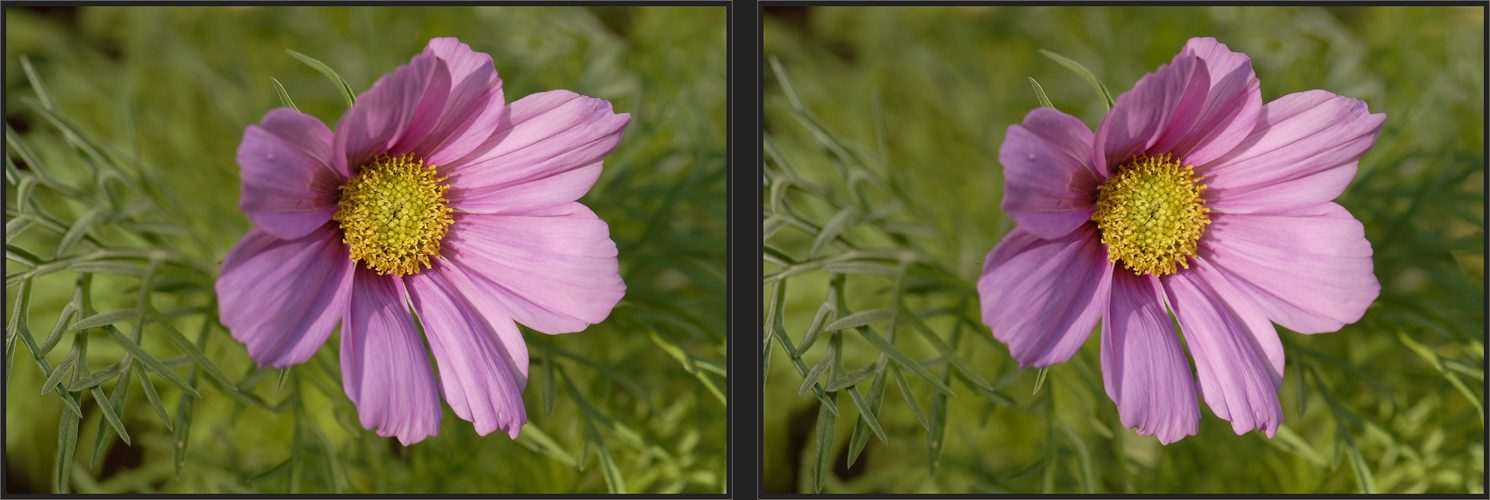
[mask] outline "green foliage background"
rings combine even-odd
[[[451,7],[423,8],[229,7],[98,7],[33,9],[6,7],[7,479],[9,492],[146,493],[426,493],[723,492],[725,485],[725,9],[721,7]],[[211,288],[223,256],[251,226],[236,208],[240,184],[234,155],[244,128],[281,104],[270,77],[281,83],[298,108],[333,126],[347,107],[332,81],[284,52],[289,48],[327,63],[359,94],[421,50],[428,38],[450,35],[493,57],[509,103],[531,93],[561,88],[608,100],[633,117],[619,148],[607,158],[605,173],[583,202],[609,223],[629,293],[607,321],[574,335],[548,336],[524,330],[532,355],[532,378],[524,395],[530,422],[516,442],[498,432],[481,438],[446,407],[441,434],[408,448],[362,428],[340,385],[335,334],[312,361],[287,371],[260,370],[216,322]],[[54,366],[63,400],[79,405],[80,422],[54,394],[38,392]],[[116,326],[72,324],[99,311],[117,311]],[[172,379],[196,388],[201,399],[186,397]],[[83,311],[62,314],[78,290]],[[135,343],[143,348],[132,363],[120,362]],[[129,446],[115,437],[117,424],[131,436]],[[105,397],[118,402],[113,413],[97,403]],[[30,62],[41,82],[32,82],[22,59]],[[155,319],[147,310],[159,310],[172,328]]]
[[[1479,7],[1217,7],[769,7],[764,20],[765,76],[765,296],[764,479],[766,492],[883,493],[1484,493],[1484,9]],[[1289,93],[1319,88],[1358,99],[1388,117],[1374,148],[1362,158],[1355,182],[1337,201],[1364,223],[1383,291],[1362,320],[1335,333],[1306,336],[1279,329],[1289,359],[1282,392],[1284,427],[1273,440],[1255,432],[1239,436],[1205,407],[1199,434],[1165,447],[1122,426],[1102,386],[1096,334],[1071,361],[1042,372],[1021,371],[981,322],[974,285],[987,253],[1014,225],[999,209],[1003,176],[996,158],[1007,128],[1040,104],[1028,78],[1036,79],[1055,107],[1095,127],[1106,110],[1087,80],[1038,52],[1044,48],[1084,64],[1116,96],[1178,52],[1188,38],[1209,35],[1250,56],[1266,102]]]

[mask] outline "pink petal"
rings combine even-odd
[[[463,270],[450,261],[441,260],[433,269],[426,271],[437,273],[477,311],[500,311],[505,309],[493,296],[493,291],[490,287],[479,285],[472,281],[469,271]],[[507,356],[510,368],[520,387],[525,387],[527,381],[529,365],[529,353],[520,331],[516,328],[496,328],[494,339]],[[510,319],[503,318],[510,323]]]
[[[991,327],[995,338],[1008,345],[1011,355],[1022,366],[1047,367],[1067,360],[1079,349],[1096,325],[1108,296],[1113,267],[1097,237],[1095,224],[1087,224],[1060,238],[1045,241],[1019,227],[1013,230],[988,254],[978,286],[984,323]]]
[[[378,435],[385,437],[396,436],[405,447],[438,433],[443,416],[434,375],[415,320],[409,311],[407,293],[401,280],[391,276],[381,276],[359,265],[354,277],[352,295],[341,338],[341,361],[345,393],[357,407],[360,421],[364,428],[377,430]]]
[[[1162,138],[1152,148],[1152,154],[1169,153],[1184,165],[1203,165],[1229,152],[1245,139],[1255,126],[1262,104],[1259,82],[1246,55],[1238,52],[1233,52],[1213,38],[1192,38],[1177,57],[1197,57],[1205,63],[1210,80],[1193,120],[1180,127],[1174,119]],[[1187,97],[1186,101],[1195,102]]]
[[[1341,194],[1354,176],[1358,159],[1372,146],[1385,119],[1385,114],[1370,114],[1364,101],[1337,96],[1320,89],[1285,96],[1263,106],[1256,127],[1246,139],[1230,153],[1201,169],[1208,187],[1206,197],[1215,212],[1274,214],[1329,201]]]
[[[451,188],[447,195],[453,208],[467,212],[520,214],[576,200],[588,191],[600,174],[603,158],[617,147],[631,115],[613,113],[609,102],[559,90],[528,96],[511,104],[495,133],[471,154],[440,169],[441,175],[449,175]]]
[[[474,423],[478,434],[485,435],[499,428],[515,439],[527,420],[521,394],[526,379],[519,381],[514,375],[514,360],[497,339],[501,336],[516,335],[516,324],[496,310],[489,310],[478,313],[461,293],[450,284],[445,275],[432,270],[402,278],[407,282],[414,307],[425,327],[425,331],[438,366],[446,400],[460,418]]]
[[[1140,153],[1149,152],[1175,120],[1174,127],[1185,128],[1195,121],[1200,113],[1206,89],[1211,81],[1206,66],[1199,58],[1182,54],[1175,57],[1170,64],[1162,65],[1154,72],[1143,76],[1131,90],[1119,96],[1111,110],[1104,116],[1095,133],[1091,164],[1102,177],[1110,177],[1112,169],[1130,161]]]
[[[1200,413],[1195,391],[1193,375],[1169,316],[1164,307],[1164,299],[1159,281],[1150,275],[1137,276],[1123,269],[1116,269],[1112,275],[1111,298],[1102,322],[1101,360],[1106,392],[1118,406],[1121,422],[1126,427],[1136,429],[1140,435],[1153,435],[1166,445],[1198,432]]]
[[[409,65],[401,65],[394,73],[381,77],[369,91],[361,95],[336,126],[333,158],[339,171],[353,172],[380,154],[400,155],[411,151],[434,129],[450,90],[450,74],[444,62],[429,53],[414,56]]]
[[[518,216],[500,216],[455,213],[453,226],[443,243],[442,257],[467,273],[472,283],[494,304],[500,304],[503,312],[519,322],[537,331],[552,334],[576,332],[605,319],[626,291],[619,273],[616,245],[608,236],[608,226],[583,205],[572,202],[528,215]]]
[[[319,120],[289,108],[277,108],[266,114],[262,124],[247,127],[235,157],[241,168],[242,185],[239,208],[257,227],[278,238],[296,239],[309,233],[329,221],[337,210],[339,195],[338,187],[346,177],[336,173],[330,165],[333,133]]]
[[[1373,273],[1372,250],[1365,237],[1363,225],[1337,204],[1327,203],[1309,211],[1286,216],[1211,214],[1212,223],[1198,244],[1198,255],[1212,264],[1265,312],[1268,318],[1291,330],[1302,333],[1334,332],[1345,324],[1357,321],[1379,294],[1380,286]]]
[[[453,38],[436,38],[430,40],[424,51],[424,55],[432,55],[444,61],[449,70],[452,84],[449,96],[433,129],[413,151],[432,165],[443,165],[462,157],[481,145],[496,130],[504,105],[502,82],[498,77],[491,58],[486,54],[472,51],[469,46]]]
[[[1269,438],[1273,436],[1282,420],[1282,410],[1277,394],[1283,375],[1267,363],[1265,351],[1257,339],[1276,338],[1276,333],[1259,311],[1255,311],[1244,297],[1239,295],[1224,281],[1210,281],[1193,268],[1206,264],[1195,258],[1191,268],[1161,278],[1169,301],[1195,362],[1201,395],[1217,416],[1232,423],[1233,429],[1239,435],[1255,429],[1263,429]]]
[[[1020,227],[1044,239],[1060,238],[1090,220],[1094,210],[1096,187],[1101,180],[1086,162],[1092,149],[1092,132],[1078,119],[1051,108],[1042,107],[1029,111],[1022,125],[1010,125],[999,153],[999,161],[1004,166],[1005,186],[1001,208],[1011,216]]]
[[[309,360],[326,340],[342,315],[350,295],[352,262],[334,224],[327,224],[296,240],[281,240],[260,229],[251,230],[224,258],[222,274],[216,282],[221,323],[228,328],[234,339],[245,344],[251,357],[262,367],[283,368]]]

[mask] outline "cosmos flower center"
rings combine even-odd
[[[1121,260],[1126,267],[1140,275],[1146,273],[1159,276],[1175,273],[1177,265],[1188,269],[1187,257],[1195,255],[1197,242],[1210,220],[1201,195],[1206,186],[1198,183],[1202,178],[1193,174],[1193,166],[1183,166],[1166,154],[1156,158],[1140,155],[1130,162],[1117,168],[1114,175],[1099,186],[1097,208],[1091,219],[1097,222],[1101,232],[1101,240],[1108,250],[1109,258],[1113,263]]]
[[[453,220],[444,193],[450,186],[441,184],[445,177],[436,177],[435,167],[425,165],[411,154],[395,157],[384,154],[362,167],[359,173],[340,188],[342,192],[338,210],[333,219],[339,222],[352,259],[363,263],[381,275],[391,273],[398,276],[417,274],[422,263],[425,268],[431,267],[430,257],[439,257],[440,244]]]

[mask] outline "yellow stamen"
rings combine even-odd
[[[333,219],[339,222],[344,234],[343,242],[349,245],[352,260],[363,262],[381,275],[391,273],[398,276],[420,273],[420,263],[426,268],[431,267],[430,257],[439,257],[440,243],[453,221],[444,193],[450,186],[441,184],[445,177],[436,177],[435,166],[426,166],[411,154],[392,158],[385,154],[362,166],[359,173],[341,187],[342,194],[338,210]]]
[[[1140,154],[1131,162],[1115,169],[1115,175],[1100,186],[1096,212],[1091,216],[1101,229],[1101,241],[1107,248],[1111,262],[1122,260],[1127,268],[1140,275],[1146,273],[1159,276],[1175,273],[1178,265],[1188,269],[1187,257],[1195,256],[1197,242],[1210,220],[1201,195],[1206,186],[1198,183],[1203,179],[1194,175],[1192,166],[1181,166],[1166,154],[1155,159]]]

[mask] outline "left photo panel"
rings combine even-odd
[[[727,274],[727,5],[686,6],[422,7],[5,7],[6,218],[5,494],[675,494],[715,497],[729,492],[728,411]]]

